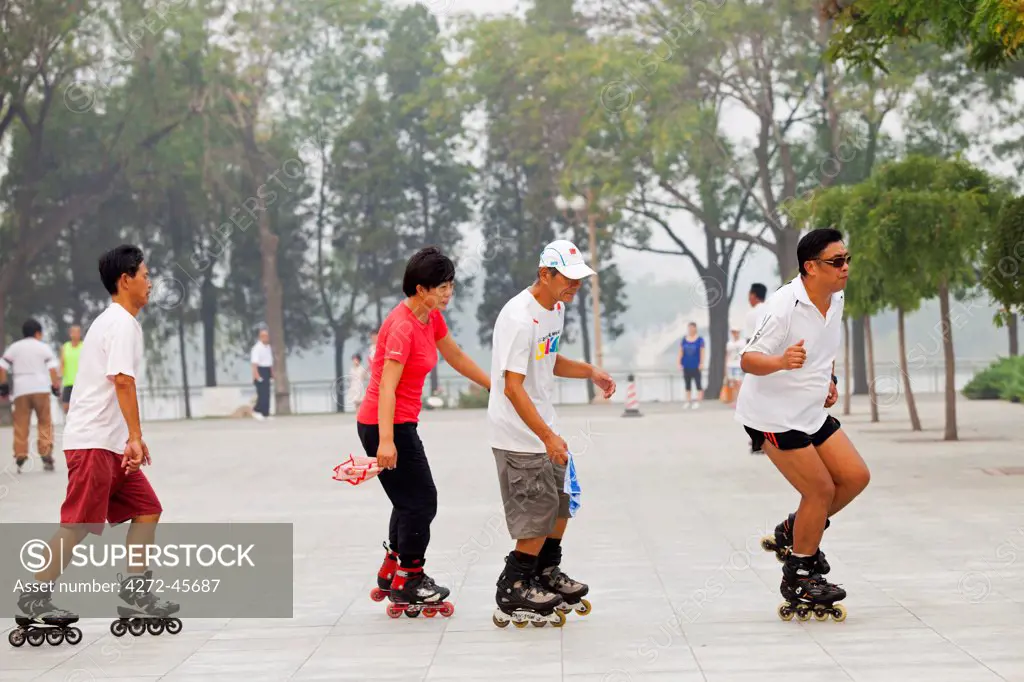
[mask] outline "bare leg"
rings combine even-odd
[[[130,546],[146,546],[154,544],[157,524],[161,514],[152,514],[138,517],[132,520],[126,538],[126,544]],[[129,560],[127,573],[139,574],[144,573],[148,567],[143,563],[133,563]]]
[[[538,538],[520,539],[516,541],[516,551],[532,556],[538,556],[544,544],[546,537],[543,536]]]
[[[569,519],[567,518],[559,518],[556,522],[554,529],[547,537],[554,539],[560,539],[563,537],[566,530]]]
[[[808,556],[816,553],[824,531],[825,522],[834,499],[836,490],[829,472],[814,447],[810,446],[794,450],[781,451],[766,441],[762,447],[765,453],[782,474],[801,495],[801,501],[796,513],[793,532],[793,553]]]
[[[835,489],[835,493],[829,511],[829,516],[836,514],[846,506],[864,490],[870,481],[870,473],[865,463],[845,433],[840,429],[825,442],[817,448],[818,455],[831,476]]]
[[[87,530],[83,526],[76,525],[71,527],[61,526],[48,543],[51,557],[61,557],[62,561],[51,561],[47,567],[35,574],[35,580],[42,582],[52,582],[57,580],[71,561],[73,548],[83,540],[87,534]]]

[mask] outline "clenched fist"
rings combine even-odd
[[[802,339],[786,349],[783,355],[783,369],[790,370],[801,368],[805,362],[806,356],[806,351],[803,346],[804,340]]]

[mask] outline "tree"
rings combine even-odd
[[[991,225],[985,237],[982,278],[981,284],[1002,308],[994,320],[998,326],[1007,325],[1009,333],[1009,356],[1018,356],[1018,316],[1024,312],[1024,277],[1022,273],[1024,262],[1024,197],[1016,197],[1003,204],[997,219]]]
[[[905,40],[924,40],[932,42],[947,50],[967,46],[969,63],[975,68],[984,69],[1008,67],[1020,77],[1024,75],[1024,66],[1019,61],[1024,43],[1024,13],[1016,0],[827,0],[822,7],[823,14],[836,22],[838,30],[834,33],[829,55],[832,60],[846,60],[856,64],[869,64],[885,68],[885,61],[879,54],[884,47]]]

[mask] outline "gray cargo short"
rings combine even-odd
[[[536,453],[521,453],[492,448],[495,458],[506,521],[510,535],[515,540],[546,537],[553,531],[557,519],[569,519],[569,496],[563,492],[565,472],[565,466],[553,464],[546,452]]]

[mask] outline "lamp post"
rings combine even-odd
[[[560,195],[555,198],[556,208],[567,214],[570,210],[576,214],[585,213],[587,218],[589,250],[591,260],[590,264],[595,273],[591,278],[592,284],[592,314],[594,326],[594,340],[596,363],[598,367],[604,368],[601,324],[600,288],[599,273],[600,268],[596,235],[597,219],[612,205],[609,201],[602,199],[597,201],[593,189],[588,188],[585,195],[576,195],[570,200]]]

